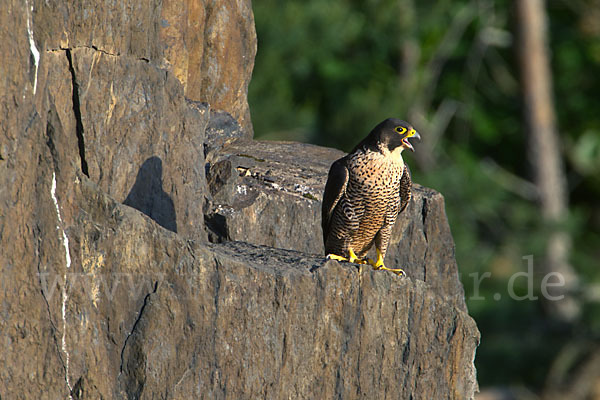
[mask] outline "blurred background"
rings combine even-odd
[[[254,73],[248,93],[256,139],[305,141],[348,151],[380,121],[391,116],[410,121],[423,136],[414,153],[405,154],[416,182],[435,189],[445,196],[447,213],[456,244],[456,254],[469,308],[483,336],[475,359],[481,392],[479,399],[600,399],[600,0],[286,0],[257,0],[253,1],[259,45]]]

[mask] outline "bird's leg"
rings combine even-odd
[[[376,248],[377,255],[377,259],[378,260],[374,261],[371,259],[367,259],[368,263],[372,266],[374,270],[383,270],[390,271],[400,276],[405,276],[406,274],[401,268],[395,269],[389,268],[384,265],[384,258],[379,248]]]
[[[328,254],[326,258],[328,259],[332,259],[338,261],[347,261],[352,263],[361,264],[366,264],[367,262],[358,258],[352,249],[349,249],[349,258],[348,258],[334,254]]]
[[[354,252],[352,248],[350,248],[349,251],[349,262],[359,264],[365,264],[368,263],[364,260],[359,259]]]

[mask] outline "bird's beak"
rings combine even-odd
[[[411,144],[408,139],[412,139],[414,138],[420,140],[421,140],[421,138],[419,134],[416,130],[412,129],[408,132],[410,133],[404,138],[403,142],[406,147],[407,148],[414,152],[414,148]]]

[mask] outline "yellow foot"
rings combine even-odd
[[[342,256],[340,256],[333,254],[328,254],[326,257],[326,259],[330,259],[338,261],[348,261],[348,259]]]
[[[373,267],[373,269],[378,270],[384,270],[392,272],[399,276],[406,276],[406,274],[403,269],[397,268],[388,268],[383,265],[384,266],[377,267]]]
[[[332,259],[338,261],[345,261],[357,264],[367,264],[367,261],[359,259],[356,255],[352,249],[350,249],[349,252],[349,258],[348,258],[334,254],[328,254],[326,258],[328,259]]]
[[[398,268],[395,269],[389,268],[384,265],[383,258],[384,258],[382,254],[379,249],[376,249],[377,253],[377,259],[378,260],[374,261],[371,259],[367,259],[368,263],[372,266],[374,270],[384,270],[392,272],[400,276],[406,276],[406,274],[402,269]]]
[[[352,249],[349,249],[349,257],[350,255],[349,261],[353,263],[360,264],[367,264],[367,261],[359,259],[356,255]]]

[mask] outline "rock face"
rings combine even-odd
[[[330,163],[344,154],[340,151],[306,144],[285,142],[238,141],[218,151],[208,154],[207,159],[210,165],[207,173],[209,189],[213,201],[206,218],[212,241],[217,242],[230,240],[241,241],[248,241],[255,244],[319,254],[323,254],[322,233],[320,226],[321,199]]]
[[[256,35],[250,1],[233,2],[224,0],[210,1],[204,0],[164,1],[158,0],[107,2],[86,1],[80,2],[49,2],[31,0],[28,4],[34,8],[29,12],[34,39],[43,55],[44,51],[64,49],[90,48],[109,56],[126,56],[168,69],[181,83],[186,97],[191,100],[208,102],[214,107],[228,112],[239,122],[248,137],[252,137],[252,129],[247,101],[247,90],[253,68],[256,51]],[[29,47],[26,40],[22,49],[26,51]]]
[[[250,2],[119,2],[9,2],[0,17],[0,91],[0,299],[0,398],[170,398],[440,398],[457,399],[472,398],[477,387],[473,359],[479,336],[475,323],[467,314],[441,195],[417,186],[413,202],[397,224],[387,263],[405,267],[409,279],[323,259],[320,223],[320,199],[329,164],[342,153],[306,144],[252,142],[245,92],[253,63],[255,38]]]
[[[208,0],[162,1],[162,9],[159,33],[164,45],[164,59],[171,67],[170,69],[183,85],[186,97],[192,100],[209,102],[215,109],[224,110],[233,116],[240,124],[245,136],[251,138],[253,133],[247,101],[247,91],[254,64],[257,44],[252,10],[250,1]]]

